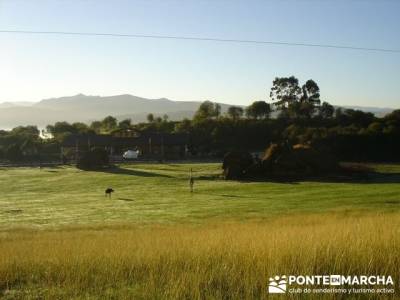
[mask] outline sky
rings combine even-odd
[[[400,53],[372,52],[339,49],[179,40],[86,36],[46,35],[32,35],[0,33],[0,101],[38,101],[42,99],[80,94],[107,96],[121,94],[129,94],[149,98],[168,98],[173,100],[200,101],[208,100],[225,103],[245,105],[257,100],[270,101],[269,92],[274,78],[294,75],[303,83],[309,79],[315,80],[321,88],[321,99],[336,105],[374,106],[400,108],[400,97],[398,91],[400,84]],[[0,0],[0,30],[62,31],[181,36],[339,45],[374,48],[400,49],[400,1],[350,0],[343,1],[315,0],[304,1],[232,0],[144,0],[140,1],[64,0]]]

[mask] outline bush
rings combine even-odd
[[[23,154],[20,148],[20,145],[16,143],[13,143],[7,147],[5,153],[4,153],[5,158],[9,160],[14,162],[19,161],[23,159]]]
[[[238,179],[242,178],[245,174],[246,170],[251,166],[252,166],[254,162],[253,158],[250,153],[242,151],[231,151],[226,154],[223,161],[224,177],[226,179]]]
[[[314,175],[323,173],[327,173],[332,171],[336,171],[339,165],[337,160],[331,155],[325,151],[318,151],[310,146],[309,145],[299,144],[292,146],[286,143],[282,144],[272,144],[267,150],[262,160],[262,164],[264,172],[275,175],[296,175],[303,174]]]
[[[108,154],[106,150],[102,148],[94,148],[89,151],[85,152],[82,156],[80,156],[77,163],[77,167],[81,169],[96,169],[104,167],[109,165],[109,158]]]

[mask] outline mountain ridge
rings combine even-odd
[[[44,99],[29,106],[7,105],[4,107],[0,107],[0,128],[10,128],[22,125],[38,125],[40,128],[58,121],[77,122],[83,122],[87,123],[94,120],[99,120],[109,115],[115,116],[119,120],[130,117],[134,123],[145,121],[148,113],[152,113],[157,116],[168,114],[171,120],[181,120],[185,118],[191,118],[202,101],[175,101],[167,98],[149,99],[128,94],[124,94],[112,96],[92,96],[81,94],[76,94],[78,95]],[[221,106],[221,111],[225,113],[230,104],[219,103]]]
[[[154,99],[141,97],[128,94],[123,94],[111,96],[102,96],[78,94],[76,95],[44,99],[38,102],[6,102],[0,103],[0,128],[11,128],[22,125],[35,125],[41,128],[58,121],[77,122],[83,122],[88,123],[94,120],[99,120],[109,115],[115,116],[119,120],[126,118],[131,118],[134,123],[145,121],[148,113],[152,113],[157,116],[161,116],[165,114],[169,115],[169,119],[177,121],[186,118],[192,118],[202,101],[176,101],[166,98],[158,98]],[[394,109],[390,108],[352,106],[341,106],[339,107],[357,109],[372,112],[378,116],[383,116]],[[233,104],[219,103],[221,106],[221,112],[224,113]]]

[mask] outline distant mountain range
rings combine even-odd
[[[2,108],[6,108],[18,106],[31,106],[35,103],[33,102],[2,102],[4,103],[0,103],[0,109]]]
[[[121,95],[104,97],[79,94],[74,96],[57,98],[45,99],[35,103],[23,102],[12,103],[10,102],[0,103],[0,128],[11,128],[21,125],[35,125],[42,127],[59,121],[78,122],[83,122],[88,123],[94,120],[99,120],[109,115],[115,116],[119,120],[127,118],[131,118],[134,123],[145,121],[148,113],[153,113],[156,117],[167,114],[170,120],[180,120],[193,117],[194,113],[198,108],[201,102],[191,101],[173,101],[165,98],[155,99],[148,99],[130,95]],[[221,109],[224,113],[230,105],[225,104],[221,104]]]
[[[41,128],[58,121],[81,122],[89,123],[94,120],[99,120],[109,115],[115,116],[119,120],[127,118],[131,118],[134,123],[145,121],[148,113],[152,113],[156,116],[168,115],[170,120],[181,120],[185,118],[191,118],[199,106],[201,102],[193,101],[175,101],[164,98],[156,99],[148,99],[130,95],[121,95],[104,97],[98,96],[90,96],[79,94],[74,96],[57,98],[46,99],[39,102],[8,102],[0,103],[0,128],[12,128],[21,125],[36,125]],[[346,107],[372,112],[380,116],[387,114],[393,110],[389,108],[365,107]],[[221,111],[226,112],[230,104],[221,104]]]

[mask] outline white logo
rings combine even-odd
[[[340,286],[341,284],[341,277],[343,276],[339,275],[330,275],[330,285],[335,286]]]
[[[287,286],[287,282],[286,277],[285,275],[281,276],[277,276],[269,278],[268,292],[271,293],[286,293]]]
[[[392,294],[395,292],[393,279],[391,276],[381,275],[360,275],[356,276],[352,275],[285,275],[279,276],[269,277],[268,292],[271,294],[285,294],[287,291],[289,294],[298,293],[340,293],[344,294],[367,293]],[[301,288],[298,286],[307,286],[306,288]],[[313,288],[309,286],[317,286]]]

